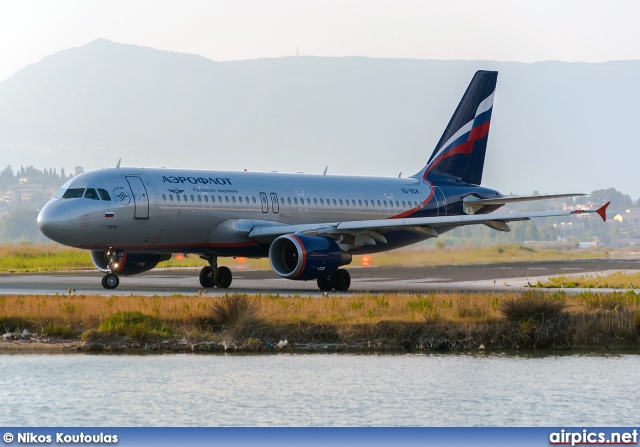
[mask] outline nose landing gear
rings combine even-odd
[[[102,279],[102,286],[106,289],[114,289],[118,287],[119,283],[119,279],[117,275],[113,273],[107,273]]]

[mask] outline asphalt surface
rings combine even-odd
[[[423,293],[431,291],[495,291],[526,290],[528,283],[535,284],[538,280],[545,281],[549,276],[569,275],[602,274],[618,271],[640,271],[640,259],[601,259],[593,260],[555,261],[465,265],[410,267],[349,268],[352,280],[351,287],[348,293],[361,292],[407,292]],[[89,294],[118,295],[141,294],[145,295],[200,294],[203,290],[198,281],[199,268],[184,269],[160,269],[134,276],[120,278],[120,286],[114,290],[104,290],[101,285],[102,274],[98,270],[49,273],[0,274],[0,294]],[[233,283],[229,289],[207,289],[207,294],[216,295],[228,292],[255,293],[278,293],[286,295],[321,296],[315,281],[292,281],[281,278],[271,271],[233,270]],[[577,292],[581,289],[563,289],[569,292]]]

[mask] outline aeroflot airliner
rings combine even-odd
[[[482,224],[499,231],[510,231],[507,222],[596,211],[604,219],[607,204],[595,211],[554,211],[511,213],[491,213],[507,203],[579,195],[575,194],[505,198],[497,191],[480,186],[492,111],[497,72],[477,71],[426,165],[410,178],[390,178],[341,176],[325,175],[133,168],[117,167],[84,173],[68,181],[42,210],[37,219],[40,230],[49,238],[62,244],[90,250],[93,264],[105,274],[101,284],[107,289],[115,289],[120,277],[148,271],[175,253],[193,253],[208,261],[199,276],[201,286],[228,288],[232,281],[231,270],[218,264],[218,257],[268,257],[275,273],[290,280],[316,280],[320,290],[347,291],[351,283],[348,271],[339,267],[351,263],[352,254],[366,254],[394,249],[431,238],[462,225]]]

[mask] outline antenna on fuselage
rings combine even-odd
[[[328,165],[325,167],[324,173],[323,171],[323,175],[327,176],[325,175],[327,175]]]
[[[120,158],[117,163],[116,165],[116,169],[120,169],[121,158]]]
[[[401,178],[402,172],[400,172],[398,176],[398,178]]]

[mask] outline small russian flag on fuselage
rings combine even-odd
[[[105,212],[105,218],[112,218],[116,215],[115,214],[114,212]]]

